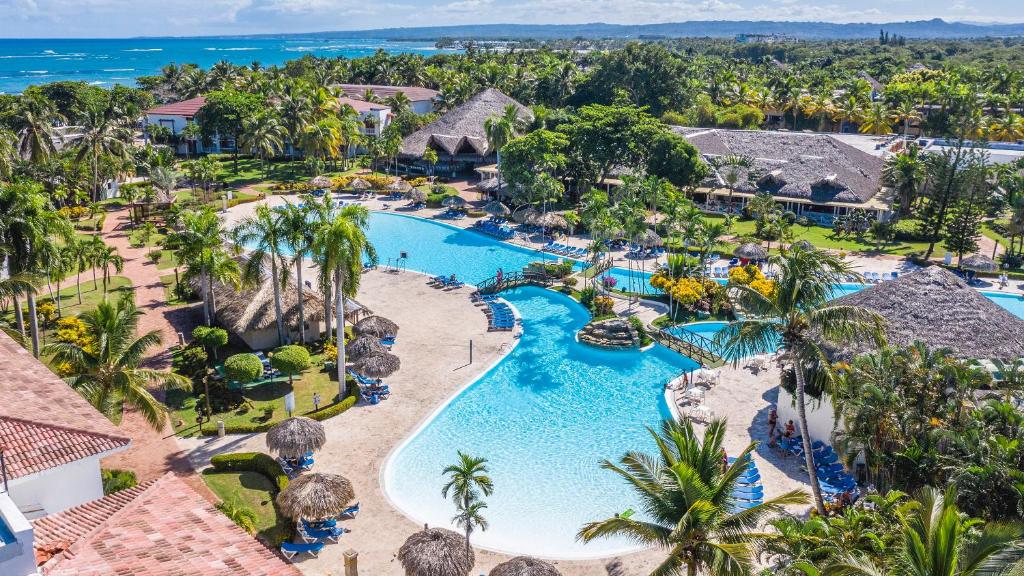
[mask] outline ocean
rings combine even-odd
[[[309,35],[293,36],[283,35],[271,37],[140,38],[136,39],[0,39],[0,93],[19,93],[29,86],[64,80],[83,81],[96,85],[109,87],[115,84],[134,86],[136,77],[157,74],[164,65],[173,62],[180,64],[193,63],[207,69],[221,59],[245,66],[255,61],[265,66],[275,65],[310,54],[326,57],[358,57],[371,55],[380,48],[390,53],[417,53],[427,55],[444,52],[425,41],[413,42],[366,39],[339,39],[317,38]]]

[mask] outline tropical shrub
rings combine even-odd
[[[176,359],[176,369],[178,373],[186,376],[193,377],[205,371],[208,360],[208,354],[202,347],[194,346],[190,346],[183,349]]]
[[[729,274],[729,280],[731,284],[738,285],[746,285],[766,296],[771,296],[776,288],[776,284],[774,280],[768,280],[758,266],[751,264],[730,269]]]
[[[612,313],[614,304],[614,300],[607,296],[598,296],[593,299],[593,312],[595,316],[604,316]]]
[[[210,463],[214,470],[218,472],[233,472],[250,471],[262,474],[272,481],[279,492],[289,485],[289,479],[276,459],[267,454],[256,452],[249,452],[245,453],[231,453],[212,456]]]
[[[578,282],[578,278],[574,276],[567,276],[562,279],[562,284],[565,288],[570,289],[576,286]]]
[[[264,367],[261,361],[255,354],[247,353],[232,355],[226,359],[224,363],[224,372],[227,379],[244,383],[253,381],[263,374]]]
[[[194,341],[205,349],[212,350],[215,356],[217,349],[227,344],[228,340],[228,335],[225,329],[215,327],[199,326],[193,330],[192,335]]]
[[[597,290],[592,287],[584,287],[580,292],[579,298],[582,305],[588,308],[588,309],[592,306],[594,298],[597,296]]]
[[[627,319],[631,325],[637,332],[642,347],[653,343],[653,340],[648,333],[645,325],[642,320],[635,316],[631,316]]]
[[[154,265],[158,264],[162,256],[162,250],[156,249],[147,253],[147,257]]]
[[[102,469],[101,474],[104,496],[109,495],[116,492],[136,486],[138,483],[135,473],[129,470],[109,469]]]
[[[272,367],[289,377],[289,382],[291,382],[294,376],[311,367],[311,360],[310,355],[307,349],[301,346],[293,345],[286,345],[275,350],[270,358],[270,362]]]
[[[57,309],[55,304],[51,301],[46,301],[38,304],[36,308],[37,317],[46,324],[50,324],[55,318],[57,314]]]
[[[55,337],[56,341],[77,345],[85,348],[91,346],[85,323],[77,317],[71,316],[62,318],[57,321],[57,329]]]
[[[255,533],[256,527],[257,516],[250,508],[230,502],[223,501],[216,504],[216,508],[220,511],[234,523],[245,531],[246,533],[251,534]]]

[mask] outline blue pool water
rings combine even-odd
[[[983,292],[984,295],[1019,318],[1024,318],[1024,299],[1019,295],[994,292]]]
[[[665,383],[697,364],[657,345],[648,352],[600,350],[574,341],[575,332],[589,320],[589,314],[572,299],[545,289],[526,287],[502,294],[522,313],[524,328],[520,344],[504,359],[458,395],[390,458],[384,473],[385,491],[399,508],[419,522],[448,526],[455,508],[441,497],[442,468],[456,459],[456,450],[487,458],[495,489],[485,513],[491,528],[474,536],[476,544],[503,551],[564,558],[604,556],[638,548],[627,540],[608,539],[584,545],[574,540],[575,535],[585,522],[603,519],[638,504],[616,474],[599,469],[601,459],[616,460],[629,450],[651,450],[651,443],[644,426],[656,426],[671,415],[662,395]]]
[[[0,520],[0,547],[3,547],[5,545],[10,544],[16,541],[13,533],[1,517]]]

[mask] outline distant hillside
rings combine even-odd
[[[775,34],[806,39],[856,39],[877,37],[881,28],[892,34],[918,39],[1024,36],[1024,24],[974,24],[934,19],[930,20],[887,23],[849,23],[758,21],[705,21],[636,25],[624,25],[597,23],[587,24],[551,25],[495,24],[376,29],[371,30],[327,32],[316,33],[316,37],[353,38],[373,38],[393,40],[433,40],[443,37],[462,39],[561,39],[578,37],[591,39],[618,38],[624,39],[656,36],[671,37],[733,37],[739,34]]]

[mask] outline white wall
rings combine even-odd
[[[828,397],[819,401],[808,398],[806,409],[809,433],[811,440],[819,440],[829,444],[836,424],[833,407]],[[779,430],[784,431],[787,422],[792,419],[799,434],[799,420],[794,397],[780,386],[778,390],[777,411],[779,422]]]
[[[96,455],[9,481],[10,497],[31,518],[52,514],[83,503],[103,497],[102,481],[100,467],[100,455]]]
[[[32,574],[37,574],[34,547],[34,535],[32,526],[8,495],[0,493],[0,519],[14,535],[15,541],[5,544],[0,541],[0,573],[4,576],[26,576]]]

